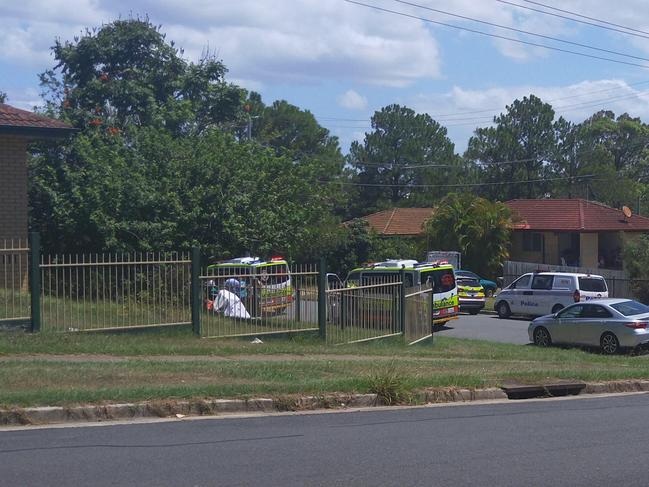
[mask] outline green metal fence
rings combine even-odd
[[[30,323],[32,331],[72,332],[98,330],[110,330],[192,324],[195,334],[205,337],[261,336],[275,334],[316,333],[328,343],[337,344],[358,342],[402,335],[408,343],[415,343],[431,335],[432,297],[431,288],[405,289],[403,274],[368,279],[355,287],[344,287],[337,278],[328,283],[325,263],[282,266],[273,265],[255,270],[214,266],[201,270],[198,248],[188,252],[128,253],[118,254],[69,254],[41,255],[39,234],[31,234],[29,244],[22,240],[0,240],[0,323],[19,320]]]
[[[27,278],[29,269],[29,247],[26,239],[0,239],[0,324],[11,324],[30,321],[30,297]]]
[[[403,283],[398,276],[385,276],[379,279],[368,279],[359,286],[327,289],[327,313],[326,338],[329,343],[352,343],[403,335],[403,295],[402,291]]]
[[[207,269],[200,275],[201,303],[200,329],[203,337],[215,337],[258,336],[276,334],[286,334],[318,331],[318,274],[317,266],[310,264],[291,266],[288,272],[250,270],[242,273],[240,269],[216,268]]]
[[[152,253],[51,255],[41,257],[39,266],[40,280],[40,329],[47,331],[77,331],[191,324],[191,260],[189,254],[175,252],[163,253]]]
[[[404,338],[408,344],[414,344],[432,336],[432,321],[433,299],[432,287],[428,286],[407,289],[405,297],[406,306],[405,315]]]

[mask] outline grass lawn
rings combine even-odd
[[[333,392],[345,393],[374,391],[383,378],[396,378],[396,386],[406,392],[429,387],[478,387],[497,386],[510,380],[530,383],[551,379],[601,380],[649,378],[649,360],[647,356],[605,356],[576,349],[546,349],[436,336],[434,344],[426,343],[407,348],[399,339],[353,345],[330,346],[314,338],[296,337],[290,340],[264,339],[264,344],[251,344],[249,340],[217,340],[195,338],[188,327],[117,334],[43,334],[0,333],[0,406],[67,405],[90,402],[108,402],[215,397],[275,397],[296,393],[321,394]]]

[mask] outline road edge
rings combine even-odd
[[[97,422],[149,418],[161,418],[195,416],[217,416],[223,414],[242,413],[287,412],[384,406],[391,406],[375,394],[329,394],[317,396],[289,396],[273,398],[233,399],[162,400],[136,403],[89,405],[66,407],[43,407],[0,409],[0,426],[20,426],[83,422]],[[498,400],[507,400],[508,396],[502,388],[471,389],[459,388],[436,388],[419,391],[413,394],[408,404],[433,404]],[[578,395],[636,392],[649,392],[649,380],[626,380],[622,381],[596,382],[586,383]]]

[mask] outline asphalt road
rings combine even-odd
[[[649,426],[649,394],[600,398],[534,401],[306,415],[273,416],[242,419],[218,419],[94,427],[0,431],[0,486],[22,487],[41,486],[294,486],[542,486],[645,486],[649,484],[647,433]]]
[[[448,322],[446,326],[438,333],[442,336],[448,336],[460,338],[468,338],[486,340],[505,343],[521,344],[525,344],[529,343],[529,338],[527,333],[527,329],[531,319],[520,318],[500,319],[494,314],[479,314],[474,316],[466,314],[462,314],[459,319]]]

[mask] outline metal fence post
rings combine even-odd
[[[200,318],[202,301],[200,275],[200,249],[196,247],[192,247],[191,252],[191,315],[192,327],[194,334],[201,336],[201,327]]]
[[[41,255],[40,234],[33,231],[30,235],[30,242],[29,246],[30,250],[29,284],[30,292],[31,314],[31,331],[35,333],[41,331],[41,309],[40,305],[41,291],[40,257]]]
[[[430,300],[431,314],[431,344],[435,343],[434,342],[434,285],[432,281],[431,282]]]
[[[298,323],[302,322],[301,321],[301,292],[297,279],[294,281],[295,301],[295,318]]]
[[[326,339],[326,304],[327,306],[326,287],[327,282],[326,273],[326,262],[323,256],[320,260],[318,279],[318,325],[320,338]]]
[[[403,265],[399,273],[399,278],[401,282],[400,288],[399,305],[399,317],[400,315],[399,324],[401,333],[405,333],[406,309],[406,293],[405,272],[405,268]]]

